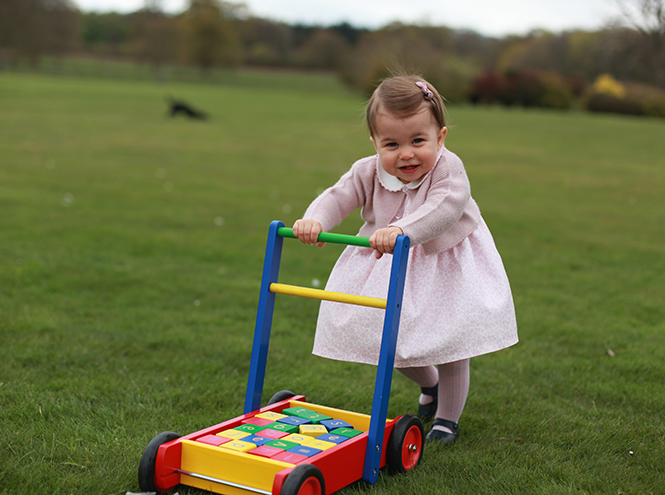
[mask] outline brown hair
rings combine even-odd
[[[415,75],[399,75],[382,80],[381,84],[377,87],[367,103],[366,112],[366,119],[370,134],[374,137],[376,130],[375,124],[377,116],[382,110],[399,117],[408,117],[416,113],[423,103],[428,105],[433,116],[440,128],[447,126],[444,113],[445,109],[443,99],[436,89],[422,78]],[[431,98],[423,89],[416,84],[418,82],[426,83],[427,90],[432,93]]]

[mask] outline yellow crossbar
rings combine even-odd
[[[270,292],[290,295],[294,295],[302,297],[345,303],[353,304],[383,309],[386,309],[387,301],[383,299],[335,292],[309,288],[288,285],[276,283],[272,283],[270,286]]]

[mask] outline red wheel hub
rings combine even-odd
[[[404,469],[409,470],[413,469],[416,465],[421,454],[422,444],[422,437],[420,429],[414,425],[406,433],[402,447],[402,462]]]
[[[322,495],[321,486],[317,478],[312,476],[306,479],[298,491],[298,495]]]

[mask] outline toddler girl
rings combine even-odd
[[[469,393],[469,358],[511,346],[518,341],[514,308],[508,279],[491,235],[470,192],[470,186],[461,160],[445,148],[446,128],[443,99],[432,85],[416,76],[396,76],[383,81],[370,98],[366,110],[366,117],[372,142],[378,154],[357,161],[339,181],[316,198],[293,228],[295,236],[305,243],[323,246],[317,240],[318,234],[333,228],[355,209],[361,207],[364,223],[358,235],[369,237],[371,248],[347,246],[332,271],[326,289],[331,291],[385,298],[391,266],[390,254],[399,234],[409,235],[411,245],[394,367],[420,386],[419,416],[435,418],[426,439],[452,443],[457,437],[459,420]],[[313,353],[322,357],[377,365],[384,313],[377,309],[323,301],[320,308]]]

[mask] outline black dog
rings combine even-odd
[[[171,117],[175,117],[178,115],[182,115],[190,118],[202,120],[207,120],[209,116],[206,113],[196,109],[187,103],[173,99],[172,97],[167,97],[166,100],[169,105],[169,114]]]

